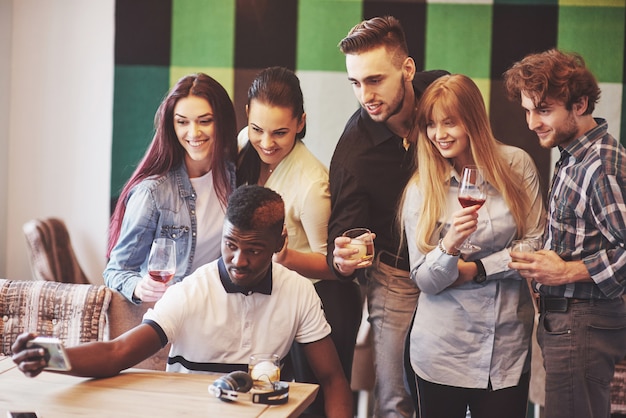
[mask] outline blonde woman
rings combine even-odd
[[[507,248],[514,239],[540,236],[543,228],[544,212],[538,175],[532,159],[521,149],[503,144],[493,137],[481,92],[468,76],[455,74],[439,78],[425,91],[419,103],[415,129],[417,133],[417,168],[406,187],[401,208],[401,220],[408,242],[411,277],[421,290],[413,326],[410,332],[410,360],[417,388],[416,407],[421,417],[463,418],[469,406],[473,418],[500,417],[505,410],[508,418],[526,417],[530,362],[530,344],[534,310],[526,282],[517,271],[507,268],[510,257]],[[486,204],[462,208],[457,198],[460,175],[465,165],[478,165],[487,183]],[[457,249],[471,233],[473,242],[482,247],[478,252],[464,255]]]

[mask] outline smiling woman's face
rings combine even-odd
[[[427,120],[426,133],[430,141],[437,149],[441,153],[443,157],[453,161],[454,166],[460,165],[461,167],[468,164],[472,161],[468,135],[456,116],[443,114],[439,109],[434,109],[431,115],[431,119]]]
[[[248,116],[248,134],[251,144],[255,149],[263,162],[273,168],[281,162],[291,151],[295,144],[297,134],[304,129],[306,114],[299,120],[293,114],[292,109],[287,107],[273,106],[257,100],[253,99],[247,108]]]
[[[175,132],[179,142],[186,151],[185,161],[190,177],[198,177],[207,173],[211,168],[211,163],[215,140],[215,121],[212,107],[206,99],[196,96],[190,95],[177,101],[174,110],[174,116],[173,120]]]

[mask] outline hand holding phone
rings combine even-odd
[[[71,370],[71,365],[69,359],[66,354],[63,344],[58,338],[50,337],[38,337],[26,343],[28,348],[44,348],[46,351],[46,355],[47,365],[46,369],[50,370],[67,371]]]

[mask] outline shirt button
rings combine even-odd
[[[177,236],[177,234],[172,234],[172,238],[176,238]]]
[[[196,232],[193,232],[192,235],[193,236],[195,237],[196,236]]]
[[[194,214],[195,216],[195,210],[191,210],[191,214]]]

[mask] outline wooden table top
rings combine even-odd
[[[225,402],[208,393],[208,386],[220,375],[208,375],[173,373],[136,369],[131,369],[111,378],[99,379],[82,378],[48,372],[44,372],[34,378],[25,377],[9,358],[0,358],[0,418],[4,418],[7,411],[34,411],[42,418],[91,417],[226,417],[255,417],[270,418],[299,416],[314,399],[319,387],[316,385],[290,382],[289,399],[286,404],[270,406],[243,401],[239,402]]]

